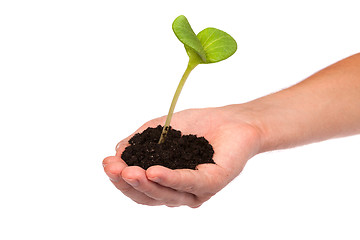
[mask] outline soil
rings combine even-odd
[[[180,131],[175,130],[170,127],[165,142],[161,144],[158,144],[162,130],[162,126],[159,125],[155,128],[147,128],[144,132],[135,134],[129,141],[130,145],[124,151],[120,157],[130,166],[139,166],[145,169],[149,168],[150,166],[159,165],[172,169],[196,169],[197,165],[205,163],[215,163],[212,158],[214,153],[214,150],[207,140],[203,137],[198,137],[195,135],[182,135]]]

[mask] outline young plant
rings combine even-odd
[[[172,29],[177,37],[184,45],[187,53],[189,57],[189,61],[186,69],[182,77],[174,95],[162,132],[159,142],[159,145],[165,141],[169,128],[174,109],[182,89],[191,71],[199,64],[206,64],[218,62],[226,59],[235,53],[237,49],[237,43],[230,35],[216,28],[207,28],[203,30],[196,35],[192,29],[186,17],[182,15],[175,19],[172,25]]]

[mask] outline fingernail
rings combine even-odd
[[[139,181],[134,179],[124,179],[127,183],[134,187],[140,186],[139,185]]]

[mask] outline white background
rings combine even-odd
[[[113,155],[116,143],[130,134],[146,121],[166,114],[173,94],[187,63],[187,55],[171,29],[172,21],[181,13],[188,18],[195,32],[207,27],[216,27],[229,33],[238,41],[238,51],[229,59],[220,63],[200,66],[192,73],[180,97],[176,110],[198,107],[210,107],[245,102],[290,86],[332,63],[360,51],[360,14],[357,0],[325,1],[308,0],[298,1],[263,0],[245,1],[186,1],[94,1],[88,0],[30,1],[2,0],[0,4],[0,190],[0,239],[265,239],[360,239],[360,137],[356,136],[319,143],[293,149],[261,154],[250,160],[242,174],[227,187],[198,209],[142,206],[132,202],[115,189],[105,175],[101,163],[104,157]]]

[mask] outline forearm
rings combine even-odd
[[[338,62],[318,72],[296,85],[289,88],[242,105],[242,109],[247,109],[248,112],[252,112],[253,122],[257,127],[261,134],[261,152],[291,147],[326,140],[331,138],[347,136],[360,133],[360,54],[357,54]]]

